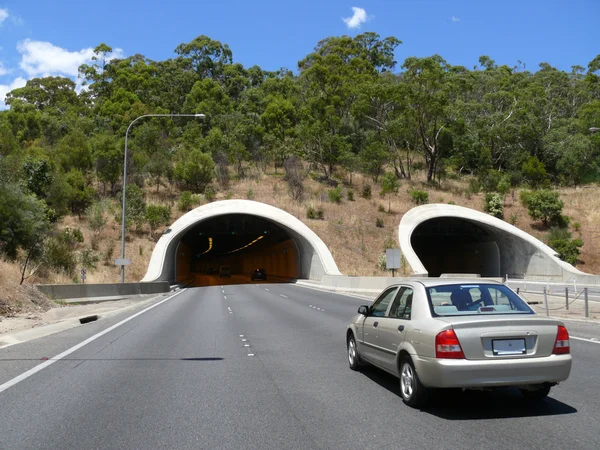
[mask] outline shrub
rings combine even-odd
[[[566,228],[554,228],[550,230],[548,238],[548,245],[557,251],[559,258],[573,265],[576,265],[580,253],[580,249],[583,245],[583,241],[580,239],[572,239],[571,233]]]
[[[414,189],[409,191],[412,200],[416,205],[420,205],[428,203],[429,199],[429,195],[428,192],[416,189]]]
[[[384,271],[387,270],[386,257],[385,251],[384,253],[380,254],[378,259],[377,266],[380,270]]]
[[[58,272],[63,272],[70,276],[74,275],[77,262],[76,256],[70,243],[61,235],[57,235],[48,239],[45,244],[44,253],[44,262],[46,266]]]
[[[246,196],[247,199],[252,200],[254,197],[254,193],[252,189],[250,189],[252,188],[248,189]]]
[[[573,225],[574,231],[579,232],[581,231],[581,224],[578,222],[574,222]]]
[[[352,190],[348,190],[347,193],[347,197],[348,201],[352,201],[356,200],[354,198],[354,192]]]
[[[378,212],[385,212],[385,208],[384,205],[380,204],[378,207]]]
[[[503,219],[504,215],[503,196],[498,193],[489,193],[485,195],[484,206],[484,211],[496,218]]]
[[[365,199],[371,199],[372,193],[371,185],[367,184],[365,184],[362,189],[361,197]]]
[[[452,201],[448,201],[448,203],[446,204],[451,205],[456,205],[456,202]]]
[[[342,200],[342,194],[341,187],[336,187],[336,188],[328,190],[328,195],[329,201],[333,203],[340,204]]]
[[[101,258],[98,254],[87,248],[83,248],[80,253],[78,258],[80,265],[88,269],[97,269],[97,264]]]
[[[381,228],[385,227],[384,226],[384,220],[381,218],[377,218],[376,221],[376,227]]]
[[[307,218],[313,220],[324,220],[324,212],[322,208],[321,207],[315,208],[311,206],[310,205],[307,209]]]
[[[214,201],[214,200],[216,196],[216,191],[210,186],[206,188],[204,192],[204,195],[207,201],[210,202]]]
[[[548,226],[549,223],[560,223],[562,218],[562,210],[564,203],[559,198],[559,194],[556,192],[543,190],[541,191],[535,191],[528,194],[526,202],[530,217],[534,220],[541,220],[544,226]]]
[[[518,213],[514,213],[512,214],[511,215],[509,221],[511,225],[516,226],[516,225],[518,221],[519,215]]]
[[[388,236],[384,241],[383,245],[384,249],[391,249],[396,247],[396,241],[390,236]]]
[[[399,190],[400,184],[395,174],[390,172],[385,174],[382,179],[382,187],[381,194],[382,196],[388,194],[388,211],[392,212],[391,211],[391,194],[397,194]]]
[[[159,227],[169,225],[171,220],[171,211],[169,205],[148,205],[146,210],[146,214],[145,216],[146,220],[150,226],[152,233]]]
[[[529,199],[532,194],[532,191],[526,190],[522,190],[519,194],[519,198],[522,205],[526,208],[528,207],[528,203]]]
[[[182,212],[186,212],[191,210],[195,204],[194,199],[194,195],[189,191],[185,191],[183,192],[182,192],[178,200],[178,210]]]
[[[105,210],[102,203],[94,203],[87,211],[87,216],[88,224],[94,235],[98,235],[107,223],[107,218],[105,214]]]
[[[192,191],[198,193],[202,193],[214,178],[215,172],[215,164],[210,154],[203,153],[199,150],[193,150],[178,162],[174,166],[174,179]]]

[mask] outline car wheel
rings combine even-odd
[[[429,390],[421,384],[418,375],[410,358],[406,357],[400,364],[400,390],[404,403],[412,407],[418,407],[424,404],[428,398]]]
[[[353,334],[351,334],[347,341],[348,359],[350,369],[357,371],[363,366],[363,363],[358,352],[356,342]]]
[[[550,384],[547,383],[536,389],[521,389],[521,393],[526,400],[533,403],[539,402],[546,398],[550,392],[551,388]]]

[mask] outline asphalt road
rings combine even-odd
[[[537,407],[527,406],[515,390],[487,393],[453,391],[440,393],[425,410],[414,410],[402,404],[396,379],[372,368],[359,373],[348,370],[343,332],[349,319],[364,300],[290,285],[260,284],[188,289],[121,324],[132,312],[79,327],[55,335],[0,350],[0,449],[154,449],[158,448],[199,449],[407,449],[543,449],[600,449],[600,344],[581,340],[571,340],[574,367],[570,380],[553,389],[550,397]],[[8,388],[5,383],[43,363],[48,366]],[[57,361],[51,358],[102,332],[99,336]],[[596,337],[596,328],[577,323],[575,330]]]

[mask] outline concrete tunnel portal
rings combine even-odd
[[[231,277],[219,279],[219,284],[247,283],[250,275],[255,268],[265,269],[269,280],[283,282],[302,278],[302,262],[300,256],[300,247],[285,228],[263,218],[245,214],[228,214],[215,217],[201,222],[186,232],[178,245],[175,270],[175,277],[177,281],[193,280],[192,284],[203,285],[210,284],[211,279],[219,276],[219,267],[228,265],[231,269]]]
[[[265,269],[268,280],[281,282],[305,279],[319,280],[325,275],[341,275],[328,248],[317,235],[298,219],[285,211],[266,204],[245,200],[225,200],[204,205],[187,213],[177,220],[160,238],[153,252],[146,276],[142,281],[165,281],[195,285],[224,284],[251,283],[251,272],[256,268]],[[231,278],[219,277],[219,268],[224,265],[229,266],[232,274]]]

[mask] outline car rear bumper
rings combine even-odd
[[[422,383],[429,387],[458,388],[473,388],[511,386],[546,383],[556,383],[566,380],[570,373],[572,362],[571,355],[553,355],[546,357],[515,359],[478,360],[469,360],[425,358],[413,357],[416,370]]]

